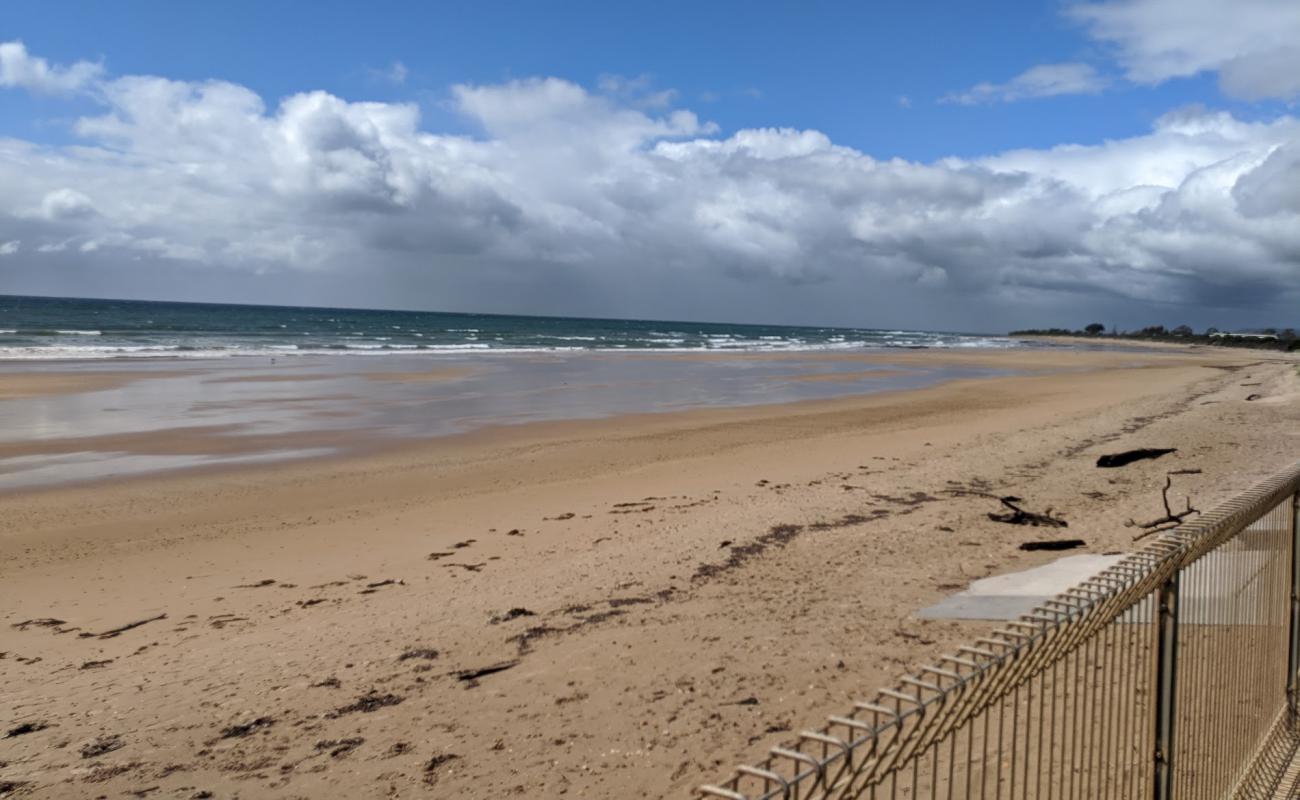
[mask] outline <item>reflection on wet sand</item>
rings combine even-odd
[[[672,359],[558,354],[554,356],[437,357],[413,361],[412,357],[317,357],[276,363],[268,359],[235,359],[219,362],[160,362],[136,366],[128,373],[98,363],[11,365],[4,370],[5,385],[27,387],[0,397],[0,489],[196,466],[347,451],[365,442],[444,436],[492,426],[717,407],[781,403],[925,386],[949,379],[1004,374],[1010,371],[984,365],[864,363],[860,360],[797,357],[755,359],[743,355]]]

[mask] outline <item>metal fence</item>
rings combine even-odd
[[[1291,766],[1297,750],[1296,679],[1300,638],[1300,549],[1297,545],[1298,465],[1192,521],[1160,535],[1116,565],[991,634],[913,674],[783,747],[772,748],[761,762],[741,767],[725,784],[700,787],[699,795],[732,800],[837,798],[1157,798],[1293,797]]]

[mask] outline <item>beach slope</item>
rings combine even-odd
[[[1134,532],[1125,522],[1160,516],[1160,490],[1170,469],[1200,469],[1175,478],[1174,494],[1205,509],[1295,460],[1300,452],[1300,384],[1294,359],[1258,353],[1179,353],[1135,360],[1131,355],[1060,352],[1053,372],[950,382],[918,390],[788,404],[536,424],[414,442],[368,454],[7,493],[0,518],[0,781],[32,797],[557,797],[682,796],[800,729],[813,726],[912,665],[988,629],[989,623],[919,620],[911,614],[978,579],[1043,563],[1052,556],[1018,549],[1027,540],[1082,537],[1090,554],[1130,549]],[[994,523],[997,503],[982,494],[1014,494],[1069,521],[1061,532]],[[1138,447],[1173,447],[1178,452],[1113,470],[1095,467],[1098,455]],[[1013,353],[970,357],[1017,366]]]

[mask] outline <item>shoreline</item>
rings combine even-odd
[[[338,358],[364,360],[394,358],[414,360],[466,357],[508,358],[517,357],[557,357],[586,355],[622,357],[760,357],[870,357],[912,353],[962,353],[967,352],[1047,349],[1025,343],[1042,342],[1078,350],[1096,350],[1113,343],[1112,351],[1125,351],[1137,347],[1184,346],[1180,343],[1106,337],[1097,339],[1041,335],[971,334],[936,332],[918,332],[936,336],[967,337],[980,343],[958,344],[814,344],[763,347],[757,344],[740,346],[638,347],[533,346],[529,347],[487,346],[469,349],[428,347],[415,349],[393,348],[389,349],[249,350],[227,352],[217,355],[184,355],[185,351],[161,351],[142,354],[19,356],[0,355],[0,371],[16,367],[50,365],[125,367],[133,364],[145,366],[167,363],[186,365],[216,365],[279,359],[286,366],[315,359]]]
[[[1127,549],[1133,535],[1122,523],[1157,511],[1166,470],[1196,465],[1206,473],[1178,478],[1177,489],[1205,508],[1296,458],[1300,387],[1294,360],[1231,352],[1223,358],[1158,357],[1148,366],[1120,366],[1128,357],[1078,355],[1043,373],[952,381],[920,389],[774,405],[707,409],[484,429],[360,455],[15,492],[0,496],[0,576],[13,599],[0,621],[1,726],[38,722],[51,727],[0,743],[1,777],[30,783],[36,796],[93,797],[155,786],[274,797],[392,794],[398,796],[680,796],[884,683],[906,666],[988,629],[979,623],[914,619],[910,614],[981,577],[1045,563],[1051,556],[1021,552],[1019,542],[1056,534],[990,522],[988,500],[952,493],[958,489],[1018,494],[1033,510],[1053,506],[1092,554]],[[1096,470],[1096,454],[1139,446],[1178,446],[1179,453],[1119,470]],[[98,758],[81,759],[78,747],[114,735],[123,746]],[[77,638],[160,616],[112,639]],[[370,710],[342,711],[368,696],[397,698]],[[501,671],[466,683],[455,673],[507,664]],[[249,735],[223,738],[222,731],[266,717]]]
[[[706,407],[554,420],[491,424],[468,431],[422,437],[411,441],[375,438],[367,444],[351,441],[346,450],[273,464],[246,464],[201,466],[11,489],[0,489],[0,499],[17,494],[52,493],[140,483],[207,481],[214,477],[299,470],[305,480],[319,472],[349,471],[364,472],[384,467],[391,460],[419,459],[435,450],[459,454],[507,444],[524,448],[544,446],[577,438],[598,439],[631,430],[650,435],[669,433],[682,429],[763,425],[792,419],[842,416],[898,403],[899,399],[921,403],[932,397],[985,388],[994,383],[1013,388],[1015,381],[1047,377],[1041,373],[944,380],[919,388],[883,389],[834,397],[774,403]],[[162,455],[217,455],[246,453],[246,442],[228,440],[223,448],[219,436],[232,431],[230,427],[172,428],[109,437],[58,439],[31,447],[0,442],[0,459],[29,453],[56,454],[99,448]],[[259,441],[270,438],[277,451],[335,445],[318,433],[270,437],[240,437]],[[828,381],[833,377],[811,376],[791,380]],[[845,425],[827,424],[822,433],[830,433]],[[1155,366],[1116,368],[1128,370],[1169,368]]]
[[[430,359],[417,371],[403,358],[360,366],[319,359],[296,364],[206,364],[173,360],[150,370],[119,371],[94,362],[0,370],[13,399],[29,401],[26,407],[0,406],[0,423],[17,433],[39,422],[39,434],[0,439],[0,494],[38,488],[39,475],[4,479],[4,472],[26,468],[57,476],[46,481],[61,484],[154,477],[176,470],[215,470],[246,467],[249,460],[286,463],[304,458],[346,458],[404,446],[401,440],[443,440],[479,430],[500,428],[517,432],[534,424],[745,409],[755,410],[840,401],[988,377],[1045,373],[1065,369],[1100,369],[1145,363],[1143,354],[1072,352],[1065,367],[1060,352],[1016,349],[893,352],[698,354],[624,354],[593,351],[576,358],[569,356],[484,363],[477,359]],[[753,394],[687,399],[658,408],[627,398],[606,407],[583,397],[583,378],[546,388],[548,365],[571,363],[631,365],[642,363],[666,365],[668,378],[680,381],[683,368],[710,370],[687,380],[727,379],[726,365],[770,366],[780,372],[747,374]],[[383,415],[384,405],[423,403],[425,421],[397,429]],[[448,415],[444,395],[471,377],[479,382],[466,391],[465,416]],[[631,398],[646,381],[625,376],[611,382],[598,380],[591,389],[616,390]],[[505,392],[505,402],[485,415],[473,413],[479,395]],[[178,396],[154,415],[142,404],[162,389]],[[498,377],[521,364],[537,366],[513,382]],[[558,394],[557,411],[550,411],[535,387]],[[1147,362],[1173,364],[1168,355],[1145,355]],[[60,414],[66,418],[61,435],[56,424]],[[215,390],[229,393],[213,400]],[[93,395],[115,389],[113,396]]]

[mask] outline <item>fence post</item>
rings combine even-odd
[[[1179,579],[1181,570],[1177,570],[1163,583],[1158,591],[1156,673],[1154,773],[1154,800],[1173,800],[1174,740],[1177,651]]]
[[[1300,669],[1300,492],[1291,497],[1291,512],[1288,516],[1291,536],[1290,614],[1287,682],[1286,689],[1288,708],[1293,719],[1297,713],[1297,673]]]

